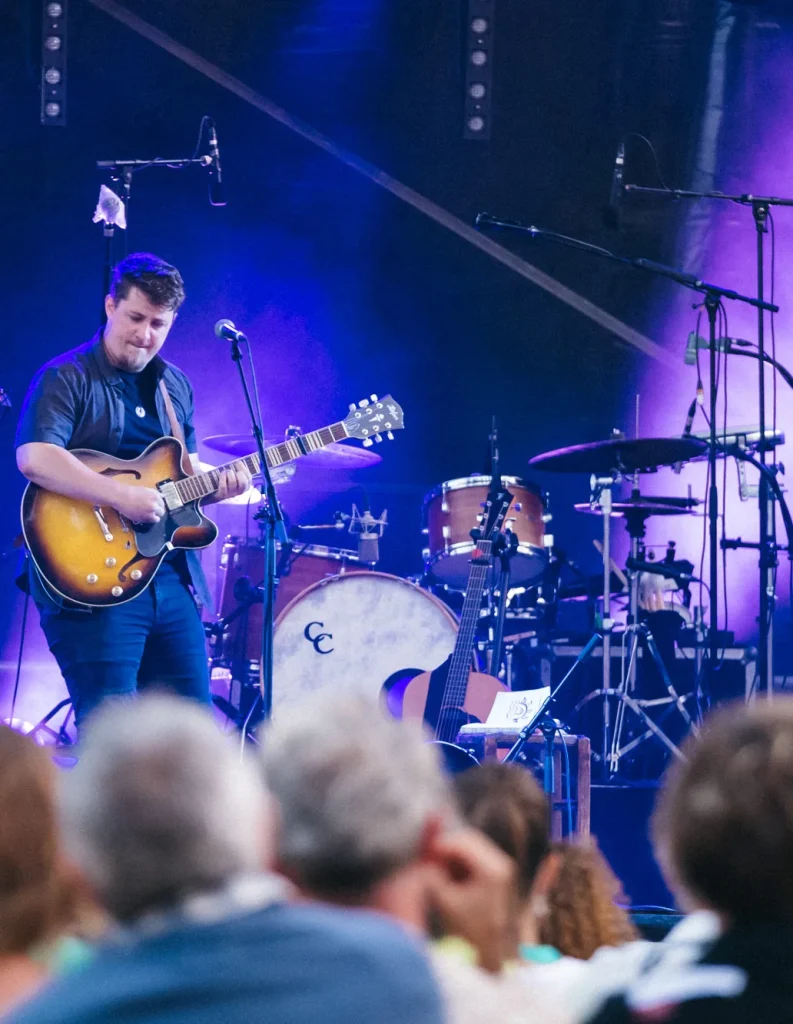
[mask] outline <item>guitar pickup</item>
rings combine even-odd
[[[175,482],[171,480],[165,480],[158,485],[158,489],[165,503],[168,510],[172,511],[182,507],[184,503],[180,496]]]
[[[112,542],[114,538],[100,506],[95,505],[93,511],[106,542]]]

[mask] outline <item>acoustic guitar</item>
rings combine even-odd
[[[206,547],[217,538],[217,526],[202,513],[201,502],[218,490],[222,469],[243,467],[254,476],[261,469],[258,452],[206,472],[191,474],[183,468],[190,463],[182,443],[174,437],[161,437],[134,460],[123,460],[85,448],[71,451],[83,464],[101,475],[116,477],[128,484],[158,489],[164,501],[167,513],[157,524],[133,524],[111,507],[74,500],[29,483],[23,495],[21,512],[23,536],[39,573],[55,593],[75,603],[90,607],[114,606],[133,599],[146,589],[165,555],[174,548],[195,549]],[[346,419],[307,434],[295,436],[265,449],[265,459],[271,469],[346,438],[357,438],[367,445],[404,426],[402,408],[389,396],[352,405]]]
[[[447,767],[453,771],[463,770],[476,761],[454,743],[461,725],[486,720],[498,693],[509,689],[492,675],[471,671],[475,633],[480,614],[481,602],[490,568],[494,538],[502,526],[513,498],[512,494],[501,486],[488,494],[479,529],[471,531],[477,545],[473,553],[455,647],[447,661],[433,671],[416,675],[406,686],[402,702],[402,718],[422,720],[433,729],[436,741],[440,743]]]

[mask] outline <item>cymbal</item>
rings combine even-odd
[[[365,468],[382,462],[382,457],[369,449],[338,442],[332,442],[323,448],[308,453],[299,459],[301,466],[332,470]],[[250,434],[222,434],[205,437],[202,442],[209,448],[236,457],[243,457],[251,454],[255,449],[255,443]],[[268,438],[264,443],[266,448],[282,442]]]
[[[646,517],[653,516],[666,516],[692,514],[692,510],[688,509],[661,505],[655,505],[648,500],[641,503],[619,502],[613,502],[611,516],[614,517],[625,518],[630,514],[639,514]],[[576,511],[587,514],[602,515],[602,510],[598,507],[593,508],[589,503],[576,503],[574,507]]]
[[[616,438],[563,448],[543,453],[529,460],[529,465],[539,469],[556,472],[573,472],[607,474],[617,471],[624,473],[647,472],[679,462],[686,462],[704,453],[708,447],[704,441],[693,438],[650,438],[624,439]]]
[[[693,510],[699,503],[698,499],[654,496],[633,495],[626,499],[612,502],[612,517],[619,517],[624,518],[632,514],[646,517],[653,516],[667,516],[689,514],[693,514]],[[602,509],[597,506],[593,508],[590,503],[578,503],[574,505],[576,511],[587,514],[602,515]]]

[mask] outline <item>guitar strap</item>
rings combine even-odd
[[[165,406],[171,429],[171,434],[185,446],[185,437],[183,428],[177,417],[172,401],[171,397],[168,391],[163,378],[160,378],[159,387]],[[183,461],[183,468],[187,474],[194,475],[194,468],[188,454]]]

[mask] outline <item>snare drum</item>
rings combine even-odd
[[[434,669],[445,661],[454,648],[458,625],[453,615],[437,598],[408,580],[378,572],[349,572],[314,584],[289,604],[277,619],[274,632],[273,669],[273,713],[318,691],[330,691],[336,694],[359,694],[374,698],[386,697],[389,687],[404,676]]]
[[[366,567],[360,565],[357,552],[348,550],[299,543],[293,545],[288,556],[278,544],[277,564],[278,582],[275,604],[276,618],[297,595],[315,583],[353,568],[364,571]],[[233,592],[238,581],[246,577],[252,586],[261,586],[263,579],[263,549],[257,544],[247,544],[238,537],[228,537],[223,546],[221,557],[222,584],[219,616],[223,619],[240,606]],[[261,655],[262,606],[260,602],[254,604],[231,624],[223,640],[221,656],[230,659],[242,657],[248,661],[258,661]]]
[[[427,543],[424,553],[426,573],[450,587],[465,588],[469,576],[470,558],[475,546],[469,532],[476,527],[489,491],[491,477],[482,475],[448,481],[436,488],[425,497],[423,507],[424,527]],[[504,476],[502,482],[514,496],[504,525],[518,537],[518,548],[510,563],[510,580],[516,585],[524,585],[542,575],[546,564],[545,523],[549,518],[546,500],[537,485],[517,478]]]

